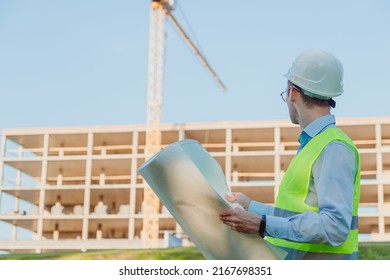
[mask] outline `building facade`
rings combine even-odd
[[[41,129],[7,129],[2,132],[0,170],[0,232],[4,232],[0,241],[0,250],[12,252],[21,251],[38,252],[60,250],[120,249],[142,248],[142,240],[144,183],[137,170],[145,160],[145,126],[109,126],[104,127],[49,128]],[[194,139],[200,142],[220,164],[231,190],[244,192],[252,198],[269,204],[273,204],[282,177],[298,147],[299,128],[288,121],[259,121],[255,122],[229,122],[162,125],[162,145],[166,146],[181,139]],[[352,139],[358,147],[361,157],[361,198],[359,212],[359,241],[390,241],[390,118],[379,118],[339,119],[338,124]],[[161,204],[159,218],[159,247],[167,247],[171,238],[181,239],[187,237],[165,207]]]

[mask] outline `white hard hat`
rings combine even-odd
[[[302,88],[304,94],[313,97],[323,99],[329,99],[333,97],[341,95],[343,92],[343,67],[339,60],[331,54],[319,49],[314,49],[305,51],[296,58],[288,72],[285,76],[290,82]]]

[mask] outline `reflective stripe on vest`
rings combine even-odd
[[[288,217],[295,213],[302,213],[310,210],[318,213],[318,207],[310,206],[304,202],[308,194],[311,171],[316,160],[327,145],[334,141],[341,142],[350,148],[355,154],[357,161],[357,169],[355,177],[354,188],[353,208],[352,210],[353,218],[349,234],[347,240],[341,245],[336,247],[326,244],[300,243],[277,238],[267,237],[267,241],[275,245],[298,250],[310,252],[345,254],[351,254],[358,251],[358,238],[357,221],[360,192],[360,157],[356,147],[348,136],[338,128],[329,128],[312,139],[299,154],[294,157],[289,166],[281,182],[278,195],[275,202],[275,210],[274,215],[279,216]]]

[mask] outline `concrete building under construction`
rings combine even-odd
[[[9,233],[0,240],[0,250],[12,252],[21,251],[38,252],[60,250],[122,249],[142,248],[144,182],[136,170],[145,160],[145,125],[133,126],[82,127],[68,128],[22,129],[7,129],[2,132],[0,171],[0,231]],[[224,171],[228,185],[232,191],[240,191],[259,201],[273,204],[282,177],[298,147],[299,128],[288,121],[258,121],[254,122],[231,122],[161,125],[163,147],[182,139],[194,139],[202,143],[218,162]],[[359,211],[359,241],[390,241],[390,118],[338,119],[338,126],[352,138],[361,153],[361,201]],[[159,247],[170,247],[170,240],[182,241],[187,236],[162,204],[159,216]],[[31,233],[24,237],[19,231]]]

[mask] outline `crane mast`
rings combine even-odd
[[[151,0],[149,40],[148,90],[147,109],[147,118],[145,148],[145,155],[147,159],[161,150],[161,139],[160,122],[163,88],[163,65],[164,55],[165,29],[164,22],[167,17],[171,23],[200,60],[219,86],[223,92],[225,87],[207,61],[175,18],[171,12],[173,8],[173,0]],[[144,180],[144,190],[143,213],[144,214],[142,239],[144,248],[158,247],[159,231],[159,220],[160,200]]]
[[[161,143],[160,120],[162,100],[163,80],[163,69],[165,34],[165,28],[164,24],[165,16],[165,12],[164,5],[167,5],[166,1],[152,1],[151,5],[150,16],[149,45],[148,87],[147,112],[146,140],[145,153],[147,159],[156,153],[161,149]],[[146,248],[156,247],[159,235],[159,222],[158,218],[159,214],[160,202],[158,198],[151,188],[144,181],[144,195],[143,212],[144,216],[143,223],[143,247]]]

